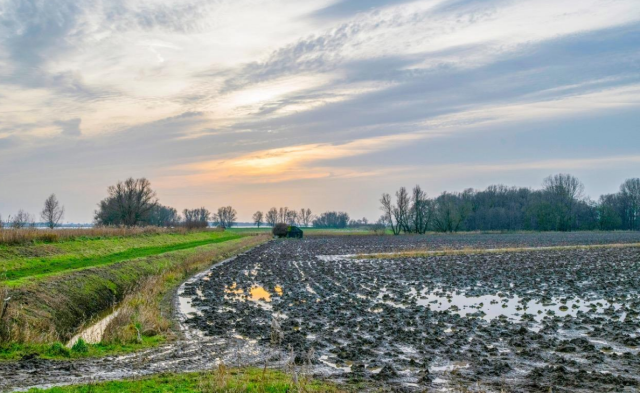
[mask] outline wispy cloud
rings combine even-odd
[[[421,177],[438,157],[446,157],[448,167],[481,170],[501,161],[513,172],[529,170],[511,159],[521,153],[525,162],[547,162],[555,168],[582,157],[610,157],[598,166],[613,169],[616,157],[628,161],[630,146],[640,143],[637,131],[640,100],[640,10],[636,0],[484,0],[233,0],[117,0],[104,2],[0,0],[0,179],[9,193],[0,202],[9,209],[17,209],[25,176],[18,176],[16,166],[33,181],[34,195],[49,193],[54,185],[81,190],[66,197],[79,202],[68,210],[71,219],[85,217],[94,205],[84,205],[79,179],[96,189],[93,173],[100,170],[105,183],[134,174],[154,176],[159,187],[173,191],[177,202],[188,195],[211,194],[212,183],[223,184],[232,195],[248,184],[263,190],[273,185],[293,187],[300,182],[377,189],[401,177]],[[473,146],[498,133],[511,144],[509,150],[492,149],[484,155]],[[550,149],[531,150],[531,133],[538,133]],[[240,208],[254,209],[253,202],[239,197]],[[362,209],[375,210],[375,201],[362,204]],[[590,139],[580,137],[589,125]],[[431,154],[414,154],[420,148]]]

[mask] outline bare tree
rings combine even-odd
[[[53,229],[58,226],[64,215],[64,206],[61,206],[55,194],[51,194],[45,201],[43,210],[41,212],[41,218],[46,225],[51,229]]]
[[[264,215],[261,211],[257,211],[253,216],[253,220],[255,224],[259,229],[262,224],[263,224],[263,219]]]
[[[286,213],[285,219],[285,223],[289,224],[290,225],[296,225],[298,220],[298,215],[296,211],[294,210],[288,210]]]
[[[184,221],[184,226],[191,229],[198,228],[207,228],[210,217],[210,212],[206,208],[202,207],[197,209],[183,209]]]
[[[179,225],[180,219],[177,210],[174,208],[157,204],[155,208],[151,210],[147,223],[150,225],[161,227],[169,227]]]
[[[280,207],[279,209],[278,218],[278,222],[281,223],[286,223],[289,215],[289,208],[287,207]]]
[[[237,213],[234,208],[230,206],[220,207],[217,214],[215,216],[215,220],[222,226],[226,228],[230,228],[234,226],[237,218]]]
[[[410,196],[405,187],[401,187],[396,193],[396,219],[400,226],[400,227],[404,232],[411,233],[412,229],[410,215],[411,204],[410,201]]]
[[[15,229],[19,229],[27,227],[35,227],[35,221],[32,215],[25,211],[20,209],[16,215],[12,217],[12,220],[10,216],[11,223],[11,227]]]
[[[267,212],[265,219],[267,224],[273,227],[278,223],[278,217],[279,219],[278,210],[274,207]]]
[[[2,220],[2,216],[0,213],[0,229],[3,229],[4,225],[3,218]]]
[[[312,219],[312,213],[310,209],[308,208],[306,209],[302,208],[299,213],[298,215],[299,219],[301,225],[305,227],[309,227],[311,223]]]
[[[392,203],[391,197],[388,193],[384,193],[380,199],[381,207],[383,214],[380,221],[382,221],[391,228],[394,235],[399,235],[401,230],[401,225],[397,219],[397,209]]]
[[[101,201],[98,209],[95,213],[95,220],[98,225],[122,225],[130,227],[144,224],[147,222],[152,211],[158,203],[155,192],[151,188],[150,182],[144,178],[137,179],[129,178],[123,182],[119,182],[114,186],[108,188],[108,197]]]
[[[423,234],[426,233],[431,223],[433,216],[433,210],[431,201],[428,198],[426,193],[422,191],[419,185],[416,185],[413,190],[411,200],[412,205],[410,211],[412,231],[419,234]]]

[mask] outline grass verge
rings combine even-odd
[[[7,285],[18,285],[24,281],[23,279],[27,277],[48,275],[64,271],[111,264],[127,260],[161,254],[169,252],[183,250],[211,244],[219,243],[240,238],[239,234],[220,237],[218,236],[207,239],[160,246],[136,248],[121,252],[98,257],[82,258],[71,258],[64,260],[49,260],[42,264],[36,264],[20,269],[12,270],[5,273]]]
[[[265,369],[250,368],[246,369],[228,369],[224,366],[220,366],[214,370],[209,372],[177,374],[164,374],[132,380],[115,381],[82,385],[50,388],[46,390],[32,389],[28,392],[67,393],[118,393],[122,392],[181,393],[219,392],[240,393],[275,393],[318,392],[337,393],[355,391],[316,380],[312,380],[305,378],[296,378],[282,372]]]
[[[72,270],[115,263],[126,260],[202,246],[239,238],[239,234],[228,233],[217,231],[192,231],[183,233],[152,233],[145,235],[99,238],[79,238],[55,244],[36,242],[27,245],[9,246],[0,246],[0,280],[10,286],[20,285],[29,280],[52,274],[61,273]]]
[[[66,347],[63,343],[57,342],[49,344],[28,344],[18,343],[4,344],[0,345],[0,361],[13,361],[27,358],[36,357],[43,359],[70,360],[92,357],[99,357],[125,354],[148,348],[154,347],[166,342],[166,338],[161,335],[150,337],[142,337],[142,342],[122,343],[110,343],[87,344],[70,348]]]
[[[113,339],[112,344],[127,345],[144,343],[144,337],[168,336],[170,329],[170,312],[161,310],[159,305],[163,296],[185,278],[211,264],[266,241],[266,237],[247,236],[212,244],[124,261],[51,275],[38,280],[26,282],[19,286],[0,288],[0,292],[10,299],[4,312],[0,308],[0,346],[19,344],[48,344],[67,341],[84,326],[90,323],[92,319],[119,303],[124,307],[130,303],[133,312],[122,314],[130,317],[127,324],[125,318],[119,318],[122,328],[136,330],[136,341]],[[148,288],[153,288],[153,292],[148,292]],[[13,355],[4,355],[9,358]]]

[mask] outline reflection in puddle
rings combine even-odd
[[[231,286],[228,286],[225,290],[226,293],[237,294],[237,295],[241,295],[245,292],[243,290],[237,287],[237,283],[234,282]]]
[[[263,286],[253,285],[249,290],[249,295],[245,298],[253,301],[258,301],[271,302],[273,294],[265,289]],[[245,295],[245,291],[237,286],[235,282],[230,286],[225,287],[225,293],[235,295],[233,298],[236,300],[244,300],[243,295]],[[282,286],[275,286],[273,291],[275,292],[276,296],[282,296],[284,292]]]
[[[255,286],[250,289],[251,300],[257,301],[258,300],[263,300],[267,302],[271,302],[271,294],[262,287],[256,286]]]

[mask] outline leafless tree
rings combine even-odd
[[[384,223],[390,227],[394,235],[399,235],[401,230],[401,225],[397,218],[397,209],[392,202],[391,197],[388,193],[384,193],[380,200],[381,205],[381,209],[383,212],[381,219]]]
[[[396,219],[399,224],[401,229],[405,232],[410,233],[412,228],[411,224],[410,215],[411,204],[410,199],[409,193],[405,187],[401,187],[396,193]]]
[[[180,225],[180,218],[176,209],[171,207],[160,205],[162,204],[157,204],[155,208],[150,212],[150,216],[147,220],[147,224],[160,227],[168,227]]]
[[[296,225],[298,220],[298,215],[296,211],[294,210],[288,210],[286,213],[285,219],[285,223],[289,224],[290,225]]]
[[[103,200],[99,203],[99,208],[95,213],[95,219],[97,224],[102,225],[122,225],[130,227],[145,224],[149,217],[152,211],[158,203],[155,192],[151,188],[150,182],[144,178],[137,179],[129,178],[123,182],[119,182],[114,186],[108,188],[108,197]]]
[[[43,210],[41,212],[41,218],[46,225],[51,229],[53,229],[58,226],[64,215],[64,206],[61,206],[55,194],[51,194],[45,201]]]
[[[4,225],[3,218],[2,220],[2,216],[0,213],[0,229],[3,229]]]
[[[215,216],[215,221],[219,223],[222,226],[226,228],[230,228],[234,226],[237,218],[237,213],[234,208],[230,206],[220,207],[217,214]]]
[[[298,214],[298,217],[301,225],[305,227],[309,227],[311,223],[312,219],[312,213],[310,209],[306,208],[308,209],[302,208]]]
[[[267,224],[273,227],[278,223],[279,213],[278,215],[278,210],[274,207],[267,212],[265,219]]]
[[[184,226],[191,229],[198,228],[207,228],[210,217],[210,212],[206,208],[202,207],[197,209],[183,209],[184,221]]]
[[[288,218],[289,212],[289,208],[287,207],[280,207],[279,209],[278,218],[278,222],[281,223],[286,223]]]
[[[413,190],[411,200],[412,205],[410,211],[412,231],[419,234],[423,234],[426,233],[431,224],[433,216],[433,206],[426,193],[421,189],[419,185],[416,185]]]
[[[254,224],[259,228],[263,223],[263,219],[264,215],[263,212],[259,211],[258,211],[254,213],[253,218]]]
[[[27,227],[35,227],[35,221],[32,215],[25,211],[20,209],[16,215],[10,218],[11,222],[11,227],[15,229],[19,229]]]

